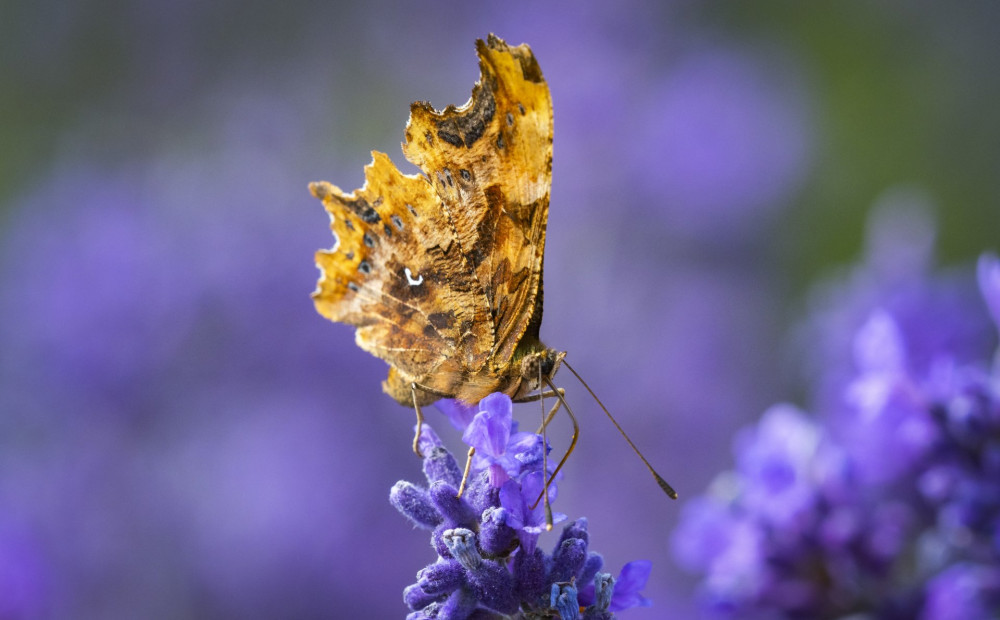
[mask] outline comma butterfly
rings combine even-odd
[[[357,326],[356,344],[389,363],[390,369],[382,389],[399,403],[414,407],[421,422],[420,407],[444,397],[475,403],[492,392],[503,392],[516,401],[535,400],[564,361],[565,353],[546,347],[541,341],[543,259],[552,165],[553,112],[549,88],[528,45],[511,46],[492,34],[487,41],[476,41],[481,75],[467,104],[436,111],[428,102],[413,102],[402,148],[406,158],[419,167],[423,174],[404,175],[384,153],[373,152],[373,162],[365,167],[365,186],[349,194],[327,182],[310,183],[310,190],[328,211],[336,240],[333,247],[315,254],[321,276],[313,296],[318,312],[329,319]],[[561,390],[552,390],[561,402]]]

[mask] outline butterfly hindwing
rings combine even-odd
[[[400,173],[385,154],[375,152],[372,163],[365,168],[366,186],[348,195],[330,183],[312,183],[311,190],[324,201],[337,241],[332,249],[319,251],[315,257],[322,274],[313,298],[320,313],[330,319],[356,325],[358,345],[395,366],[413,380],[433,371],[443,360],[458,356],[476,339],[490,340],[488,317],[481,296],[463,263],[441,205],[425,177]]]

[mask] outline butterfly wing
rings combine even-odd
[[[552,113],[549,91],[528,46],[511,47],[492,35],[487,42],[477,41],[481,73],[469,103],[437,112],[427,103],[413,104],[403,147],[405,157],[422,169],[423,175],[402,175],[384,154],[374,153],[363,188],[349,194],[326,182],[309,186],[329,212],[337,244],[315,256],[322,275],[313,296],[318,311],[327,318],[357,326],[357,345],[392,364],[386,390],[401,403],[407,399],[409,381],[417,381],[440,392],[469,399],[503,388],[497,381],[526,332],[536,336],[541,317],[541,275],[551,170]]]
[[[489,342],[492,337],[492,327],[480,293],[456,245],[451,226],[430,183],[422,175],[403,175],[383,153],[373,152],[373,162],[365,168],[365,186],[349,195],[330,183],[320,182],[309,185],[313,194],[322,200],[331,218],[331,227],[337,240],[332,249],[317,251],[316,262],[322,273],[313,297],[318,312],[329,319],[357,326],[356,341],[361,348],[389,362],[411,382],[433,371],[446,360],[474,356],[477,342]]]
[[[421,168],[431,181],[453,226],[456,239],[486,299],[494,331],[490,355],[494,369],[505,369],[526,333],[535,339],[541,319],[542,266],[551,176],[553,123],[551,97],[537,62],[527,44],[514,47],[491,35],[487,42],[477,41],[481,75],[469,102],[459,108],[450,106],[440,113],[425,103],[413,103],[403,148],[407,158]]]

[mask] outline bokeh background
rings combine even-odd
[[[553,93],[556,131],[543,338],[569,357],[683,497],[699,493],[717,472],[730,466],[732,433],[775,401],[809,402],[796,327],[808,316],[816,287],[862,255],[883,207],[919,213],[913,239],[933,239],[940,262],[961,266],[1000,241],[1000,6],[989,3],[614,2],[384,3],[103,0],[13,0],[0,9],[0,618],[393,618],[405,615],[400,591],[433,556],[425,532],[416,532],[387,504],[388,489],[398,479],[420,480],[419,463],[409,451],[413,415],[380,392],[385,365],[354,347],[352,329],[321,320],[308,299],[317,275],[311,254],[332,243],[326,214],[305,188],[314,179],[357,188],[371,148],[386,152],[408,172],[398,147],[411,100],[462,104],[478,76],[473,40],[490,32],[532,46]],[[625,611],[626,618],[694,618],[693,579],[674,567],[668,545],[681,505],[665,498],[568,372],[561,378],[583,423],[583,435],[560,488],[559,511],[590,518],[592,542],[613,572],[632,558],[652,559],[651,608]],[[907,220],[879,217],[905,233]],[[517,415],[534,421],[538,410],[524,406]],[[566,427],[554,430],[556,445],[565,445]],[[429,411],[441,434],[455,434]]]

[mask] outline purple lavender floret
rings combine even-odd
[[[925,349],[914,359],[913,338],[932,338],[914,333],[914,323],[904,326],[899,316],[920,317],[923,308],[873,304],[850,344],[852,371],[841,384],[840,404],[814,417],[787,404],[771,407],[757,424],[743,431],[735,442],[736,468],[719,476],[705,495],[688,501],[672,541],[677,563],[703,577],[699,590],[706,606],[726,617],[983,619],[1000,617],[1000,358],[969,360],[968,348],[949,350],[944,339],[929,358]],[[987,254],[978,261],[978,284],[989,315],[1000,330],[1000,258]],[[954,326],[927,321],[925,330],[957,333]],[[967,324],[982,324],[982,308],[969,307]],[[984,343],[996,346],[996,332],[979,334]],[[936,308],[943,305],[942,299],[928,299]]]
[[[467,488],[461,499],[456,496],[461,477],[460,467],[428,424],[423,425],[420,441],[427,487],[400,480],[390,491],[390,503],[418,528],[432,531],[431,541],[439,557],[417,573],[417,582],[404,589],[404,601],[411,611],[407,620],[525,619],[612,620],[615,612],[651,603],[640,594],[649,576],[650,562],[643,561],[626,564],[617,580],[602,572],[603,558],[589,549],[588,521],[582,518],[566,524],[550,555],[537,546],[540,533],[546,529],[543,503],[534,506],[544,487],[542,437],[529,433],[518,433],[511,416],[512,404],[508,396],[498,393],[487,396],[476,407],[448,401],[439,406],[457,428],[466,432],[464,438],[483,455],[474,461]],[[554,483],[547,490],[550,502],[557,497]],[[554,513],[554,523],[567,517]]]

